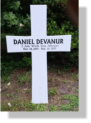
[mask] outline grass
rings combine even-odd
[[[77,94],[79,91],[77,88],[76,90]]]
[[[57,111],[57,106],[53,106],[55,105],[51,106],[49,111]]]
[[[7,96],[8,98],[13,97],[14,99],[13,93],[9,94],[7,94]]]
[[[31,82],[30,78],[29,74],[30,76],[30,72],[31,71],[27,72],[22,76],[17,75],[18,81],[18,82],[22,84],[24,82],[29,82],[30,81]]]
[[[61,82],[66,83],[67,83],[67,80],[64,80]]]
[[[73,111],[78,111],[78,96],[72,95],[64,95],[63,94],[62,99],[69,100],[69,104],[61,104],[60,106],[56,105],[51,105],[51,106],[48,104],[34,104],[30,102],[32,101],[26,100],[22,100],[18,101],[20,100],[16,101],[18,100],[14,101],[16,100],[10,102],[11,106],[8,105],[8,102],[5,103],[1,105],[1,111],[21,111],[19,110],[25,111],[54,111],[52,112],[57,111],[58,111],[59,106],[60,107],[60,111],[70,111],[75,110]],[[49,106],[49,110],[48,109]]]
[[[78,79],[78,74],[72,73],[71,76],[73,79],[73,80]]]
[[[73,81],[73,77],[77,78],[77,74],[76,73],[71,76],[69,76],[69,72],[65,72],[62,70],[58,69],[58,71],[57,72],[53,71],[57,69],[53,68],[48,71],[48,97],[49,103],[47,104],[35,104],[31,103],[31,71],[26,72],[25,68],[24,71],[20,69],[18,70],[12,71],[12,73],[8,76],[3,76],[6,77],[6,81],[11,83],[11,86],[5,85],[5,81],[2,82],[2,88],[3,86],[7,86],[7,87],[6,91],[1,94],[2,96],[1,111],[52,111],[50,112],[59,111],[78,111],[78,99],[79,101],[77,94],[78,96],[78,86],[76,87],[75,88],[74,83],[72,86],[72,82],[78,82],[78,80]],[[69,91],[67,93],[69,94],[61,96],[63,95],[59,92],[59,90],[64,88],[66,85],[66,89],[69,89],[69,87],[74,90],[76,91],[71,92],[75,94],[73,95],[71,95]],[[11,105],[10,107],[8,104],[9,102]],[[64,100],[69,100],[68,102]],[[63,75],[60,75],[61,74]],[[67,84],[64,84],[65,83]],[[61,103],[62,102],[64,103]]]
[[[11,103],[11,106],[8,105],[8,103],[2,104],[1,109],[1,111],[21,111],[19,110],[28,111],[45,111],[45,110],[47,106],[46,104],[46,106],[43,104],[36,104],[30,103],[32,102],[27,100],[23,101],[24,100],[20,101],[22,100],[18,101],[20,100],[16,101],[18,100],[14,101],[11,101],[10,105]]]
[[[63,111],[69,111],[73,109],[78,109],[78,105],[79,107],[78,102],[78,96],[72,95],[65,95],[61,97],[63,98],[61,99],[69,100],[70,103],[68,104],[63,105],[63,103],[60,107],[60,110]]]
[[[3,75],[2,79],[5,83],[9,82],[10,78],[10,76],[6,76],[8,75],[4,76]]]
[[[30,89],[28,89],[27,88],[26,93],[29,93],[30,91]]]
[[[53,88],[50,88],[48,92],[48,94],[52,96],[52,95],[56,95],[57,94],[57,90],[54,86]]]

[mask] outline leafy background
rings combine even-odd
[[[68,70],[72,67],[78,67],[78,56],[79,58],[78,49],[78,42],[79,44],[78,35],[78,26],[74,25],[70,22],[66,16],[65,12],[66,6],[64,5],[68,2],[65,0],[25,0],[13,0],[6,1],[8,0],[3,0],[1,3],[2,8],[1,19],[1,52],[1,65],[2,77],[6,75],[8,76],[9,72],[10,72],[15,68],[21,68],[30,67],[31,69],[31,54],[29,53],[13,53],[8,54],[6,50],[6,35],[23,35],[28,36],[26,35],[31,35],[31,30],[30,20],[31,22],[30,15],[30,4],[47,4],[47,35],[68,35],[68,34],[72,35],[71,46],[71,52],[49,52],[47,53],[48,59],[48,65],[53,65],[51,64],[58,65],[59,65],[65,69]],[[24,26],[20,27],[20,25],[21,24]]]

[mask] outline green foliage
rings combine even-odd
[[[8,98],[13,97],[14,97],[12,92],[11,94],[7,94],[7,96]]]
[[[13,25],[18,25],[18,21],[16,15],[12,13],[14,12],[8,12],[10,13],[6,12],[4,13],[3,14],[3,20],[7,22],[7,26],[11,28]]]
[[[0,76],[6,76],[7,77],[12,70],[15,69],[20,68],[31,67],[31,59],[29,60],[30,59],[26,57],[22,58],[22,61],[21,59],[17,59],[17,57],[13,56],[9,57],[8,55],[8,57],[4,57],[0,56]],[[25,58],[28,60],[23,59]],[[21,56],[22,56],[22,55],[21,54]],[[20,56],[20,58],[21,58],[21,57]]]
[[[78,66],[78,42],[79,44],[78,35],[78,29],[74,29],[76,28],[72,25],[71,24],[69,21],[65,20],[61,25],[62,25],[60,29],[59,26],[58,26],[56,21],[51,20],[51,21],[52,22],[48,23],[48,27],[47,34],[50,35],[72,35],[71,44],[71,52],[61,53],[48,53],[49,57],[48,55],[49,60],[54,61],[52,60],[56,60],[55,59],[59,61],[61,60],[61,64],[64,66],[65,66],[65,62],[67,61],[67,58],[69,62],[67,62],[71,64],[67,64],[69,67],[75,65],[73,66]],[[67,67],[66,67],[67,69],[69,68]],[[61,59],[62,56],[62,61]]]
[[[57,106],[51,106],[50,109],[50,111],[57,111]]]
[[[28,58],[24,52],[23,54],[23,59],[22,59],[26,65],[27,66],[31,66],[31,58],[29,56]]]
[[[30,80],[30,75],[29,77],[30,72],[30,71],[26,73],[22,76],[18,76],[20,75],[16,76],[18,77],[18,82],[22,83],[25,82],[29,82]]]
[[[9,82],[10,78],[7,74],[6,76],[3,76],[2,79],[5,83]]]
[[[52,96],[52,95],[56,95],[57,94],[57,90],[54,86],[53,88],[50,88],[48,92],[48,94]]]
[[[1,64],[1,69],[2,73],[1,71],[1,76],[6,76],[10,73],[9,72],[13,70],[13,67],[12,66],[8,66],[8,67],[6,66],[10,64],[8,62],[4,62],[2,63]]]
[[[11,5],[10,3],[10,9],[16,11],[18,11],[19,8],[22,9],[20,6],[20,1],[13,1]]]
[[[33,1],[27,0],[28,1],[22,0],[8,0],[10,1],[3,0],[1,4],[2,8],[1,19],[2,17],[1,24],[1,31],[2,29],[1,38],[2,46],[6,48],[6,44],[4,43],[6,38],[6,35],[30,35],[31,33],[30,26],[31,28],[30,21],[30,10],[29,5],[32,4],[42,4],[47,5],[47,35],[68,35],[68,34],[72,35],[71,46],[71,52],[56,52],[48,53],[48,62],[55,65],[59,65],[63,66],[65,70],[69,70],[70,67],[74,66],[78,66],[78,55],[79,57],[78,50],[78,42],[79,44],[78,35],[78,27],[75,26],[70,23],[66,17],[65,12],[65,7],[66,9],[65,3],[66,5],[67,0],[31,0]],[[27,67],[31,66],[31,60],[30,56],[27,55],[27,52],[26,55],[23,55],[20,57],[17,55],[12,56],[12,59],[8,58],[2,58],[1,68],[2,70],[2,75],[4,75],[10,73],[14,68],[18,68]],[[20,24],[22,24],[22,27],[20,27]],[[7,51],[4,51],[1,53],[5,52]],[[16,58],[16,59],[14,58],[15,56]],[[17,60],[18,59],[20,60]]]
[[[5,7],[2,8],[2,12],[1,16],[2,18],[1,23],[2,31],[5,32],[14,33],[16,35],[25,35],[23,34],[27,35],[31,33],[29,33],[30,31],[30,27],[29,29],[30,25],[30,16],[27,12],[26,15],[23,16],[21,13],[22,8],[21,5],[21,1],[17,0],[15,2],[15,0],[13,1],[9,2],[11,1],[6,1],[5,5],[4,6],[2,1],[2,5]],[[22,26],[24,27],[20,27],[20,24],[24,25]],[[28,26],[28,30],[27,28]]]
[[[72,95],[66,95],[62,96],[62,99],[69,100],[70,103],[68,104],[63,105],[63,103],[60,107],[60,110],[63,111],[70,111],[70,110],[78,108],[79,104],[78,103],[78,96]]]

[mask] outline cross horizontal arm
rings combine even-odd
[[[71,35],[65,35],[61,36],[41,36],[43,37],[39,36],[38,37],[34,36],[6,36],[7,46],[7,51],[10,52],[27,52],[38,51],[42,50],[43,51],[47,51],[51,52],[56,51],[58,52],[63,51],[70,51],[71,45]]]

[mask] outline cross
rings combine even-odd
[[[46,31],[47,33],[47,5],[30,5],[31,21],[31,36],[6,36],[7,47],[7,51],[8,53],[17,52],[31,52],[32,54],[32,103],[38,104],[41,103],[48,103],[48,91],[47,74],[47,54],[48,50],[50,52],[57,51],[55,52],[65,51],[69,52],[71,47],[71,35],[65,35],[51,36],[47,36]]]

